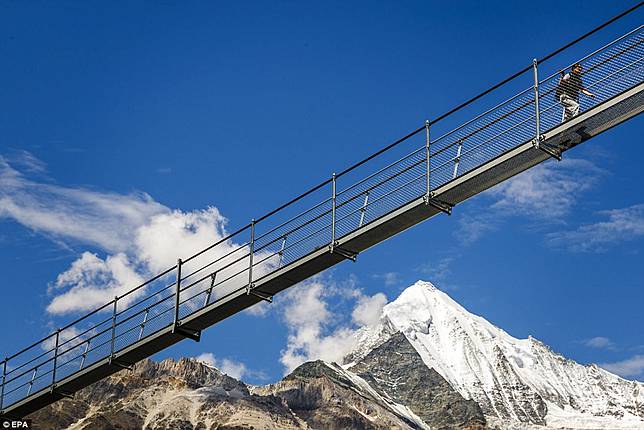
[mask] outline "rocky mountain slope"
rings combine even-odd
[[[473,430],[483,428],[484,420],[481,410],[475,403],[466,401],[439,376],[421,383],[426,396],[415,401],[411,408],[399,403],[382,388],[374,388],[356,374],[337,365],[319,361],[306,363],[278,383],[262,387],[251,387],[221,373],[216,369],[191,359],[169,360],[158,363],[146,360],[137,364],[132,372],[120,372],[77,393],[74,399],[64,399],[30,416],[39,429],[99,430],[116,429],[218,429],[222,430],[261,429],[374,429],[430,429],[429,425],[413,411],[419,411],[430,422],[437,422],[430,428],[445,429],[468,428]],[[468,413],[461,416],[459,408],[454,414],[453,408],[446,400],[462,403]],[[442,401],[437,403],[432,395],[433,390]]]
[[[517,339],[478,316],[471,314],[430,283],[418,282],[404,291],[398,298],[384,307],[378,324],[358,330],[354,350],[339,364],[316,361],[303,364],[279,382],[261,387],[249,386],[223,374],[216,369],[191,359],[167,360],[160,363],[145,360],[137,364],[132,372],[122,371],[81,391],[72,399],[62,400],[32,415],[37,428],[81,430],[88,429],[286,429],[464,429],[477,430],[487,428],[514,429],[644,429],[644,384],[622,379],[593,365],[583,366],[565,358],[535,339]]]
[[[371,351],[356,365],[352,366],[350,370],[366,381],[370,386],[401,404],[405,405],[426,423],[435,429],[447,428],[484,427],[485,421],[482,410],[476,402],[465,399],[452,388],[447,381],[434,370],[424,366],[422,359],[402,333],[395,333],[391,338]]]
[[[108,429],[251,429],[307,429],[306,423],[299,419],[278,397],[253,395],[245,384],[227,376],[215,369],[190,359],[182,359],[178,361],[168,360],[158,363],[147,360],[138,363],[132,372],[123,371],[96,383],[78,392],[73,399],[64,399],[29,416],[38,428],[45,429],[95,430]]]

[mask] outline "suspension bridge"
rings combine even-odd
[[[2,374],[0,390],[0,418],[19,418],[52,403],[187,338],[198,342],[203,329],[262,301],[271,301],[275,294],[346,259],[355,261],[361,252],[439,213],[450,213],[455,205],[550,158],[560,160],[566,151],[641,113],[644,108],[644,25],[618,34],[611,25],[640,7],[641,3],[540,59],[449,112],[423,124],[404,137],[324,181],[294,199],[195,254],[183,259],[159,274],[0,362]],[[583,84],[595,96],[582,98],[580,114],[563,122],[562,107],[555,95],[561,71],[578,62],[583,65]]]

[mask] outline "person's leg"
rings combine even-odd
[[[571,99],[571,113],[572,117],[576,117],[579,113],[580,111],[580,105],[578,101],[574,100]]]
[[[560,95],[559,101],[563,108],[562,111],[562,116],[561,121],[562,123],[566,121],[567,117],[566,112],[567,110],[566,105],[564,102],[564,97],[566,97],[562,95],[561,97]]]
[[[570,97],[566,95],[562,95],[560,98],[560,102],[564,108],[562,119],[562,123],[572,118],[577,115],[578,115],[579,111],[579,103]]]

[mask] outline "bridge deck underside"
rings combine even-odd
[[[186,337],[168,327],[119,352],[115,357],[116,361],[111,363],[108,358],[94,364],[58,383],[54,390],[42,390],[5,409],[6,417],[22,417],[60,399],[69,393],[73,393],[140,360],[150,356],[182,340]],[[546,133],[543,137],[543,143],[552,148],[557,148],[563,152],[641,113],[644,108],[644,83],[633,88],[603,103]],[[452,205],[457,204],[551,157],[548,153],[534,147],[533,142],[525,142],[477,168],[435,190],[434,198]],[[421,195],[415,200],[366,225],[360,229],[339,239],[337,246],[343,250],[359,253],[441,212],[437,207],[427,204]],[[255,282],[255,290],[271,296],[344,260],[342,254],[330,252],[328,247],[323,247]],[[245,289],[241,289],[186,318],[181,323],[181,327],[190,331],[200,331],[263,300],[255,295],[247,295]]]

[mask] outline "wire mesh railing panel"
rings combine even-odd
[[[174,312],[175,306],[173,300],[164,300],[152,308],[145,324],[140,331],[137,338],[140,340],[144,339],[166,328],[172,324],[174,319]]]
[[[276,226],[272,226],[263,222],[258,224],[257,229],[258,236],[255,242],[253,262],[262,261],[262,266],[254,267],[254,279],[258,279],[278,268],[289,264],[307,254],[323,243],[328,244],[331,239],[330,233],[326,236],[326,227],[331,223],[331,189],[329,185],[315,195],[321,201],[311,201],[310,207],[306,207],[292,218],[283,222]]]
[[[376,220],[398,208],[426,194],[426,174],[410,178],[403,182],[400,182],[397,187],[393,189],[388,193],[383,195],[369,203],[365,211],[366,219],[366,223]]]
[[[494,87],[481,95],[479,105],[471,104],[463,121],[447,115],[437,119],[448,118],[454,128],[439,136],[432,124],[417,130],[264,216],[228,236],[219,228],[216,242],[138,286],[121,294],[106,304],[0,363],[3,372],[0,396],[0,409],[4,409],[32,395],[54,387],[61,381],[136,344],[208,307],[214,307],[241,290],[250,288],[268,275],[299,261],[316,250],[333,248],[338,241],[401,207],[454,180],[518,146],[533,140],[567,120],[644,82],[644,34],[641,26],[577,60],[581,67],[574,79],[580,82],[576,94],[565,94],[579,103],[574,113],[568,100],[562,100],[561,87],[562,76],[557,73],[539,81],[536,63],[534,73],[517,73],[512,83]],[[592,93],[594,97],[579,94],[582,88]],[[566,66],[565,75],[574,73]],[[431,143],[426,140],[431,128]],[[533,87],[537,75],[538,89]],[[563,60],[555,56],[551,61]]]
[[[83,353],[85,360],[79,364],[79,371],[96,363],[110,355],[111,352],[112,326],[111,322],[102,328],[85,343]]]
[[[426,191],[426,186],[422,183],[417,183],[412,180],[423,175],[427,168],[425,147],[423,146],[397,160],[393,163],[377,171],[340,192],[336,201],[336,232],[339,237],[353,232],[366,224],[371,220],[375,219],[373,210],[377,206],[370,203],[380,201],[378,207],[387,208],[391,211],[408,202],[414,198],[423,195]],[[406,194],[413,183],[417,190],[411,192],[415,196],[410,199]]]
[[[433,190],[479,166],[518,145],[535,138],[535,97],[530,87],[480,115],[474,119],[433,141],[431,147],[431,184]],[[527,86],[529,81],[525,79]],[[492,98],[493,94],[487,97]]]
[[[9,368],[6,381],[4,387],[4,405],[9,405],[9,402],[16,402],[34,392],[34,388],[42,385],[47,386],[52,384],[53,378],[52,369],[53,371],[53,360],[54,354],[53,351],[47,353],[43,361],[39,361],[37,366],[26,368],[17,368],[13,369]],[[16,372],[11,372],[12,369]]]

